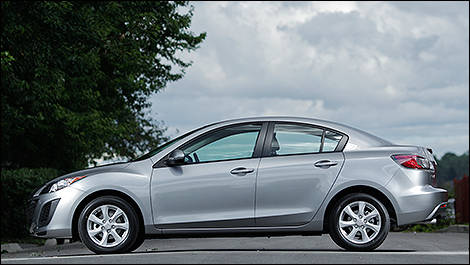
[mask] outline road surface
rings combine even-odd
[[[45,247],[26,252],[2,254],[1,264],[33,263],[38,264],[50,264],[65,263],[69,264],[82,263],[210,263],[216,264],[233,263],[374,263],[469,263],[469,233],[389,233],[388,237],[380,248],[372,252],[351,252],[343,250],[336,246],[328,235],[303,237],[302,236],[243,238],[192,238],[158,239],[146,240],[142,246],[132,253],[111,255],[95,255],[78,242],[55,247]]]

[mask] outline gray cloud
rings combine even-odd
[[[292,115],[334,120],[360,128],[397,143],[422,145],[434,148],[439,156],[449,151],[461,153],[469,149],[468,125],[469,103],[469,24],[468,3],[407,3],[385,2],[373,3],[275,2],[271,3],[219,2],[196,2],[192,30],[196,32],[207,31],[207,39],[195,53],[183,55],[194,63],[182,80],[171,84],[162,92],[151,98],[153,116],[164,121],[170,128],[170,135],[177,128],[183,132],[210,122],[231,118],[268,115]]]

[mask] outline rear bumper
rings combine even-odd
[[[404,194],[402,193],[398,198],[400,209],[397,213],[397,221],[398,225],[412,224],[425,221],[429,221],[437,217],[445,214],[445,207],[441,207],[447,204],[448,194],[446,190],[433,187],[429,185],[418,187]]]
[[[441,203],[435,207],[435,208],[428,216],[425,221],[433,220],[433,219],[437,218],[439,218],[437,219],[446,217],[446,211],[448,203],[447,201],[442,203]]]

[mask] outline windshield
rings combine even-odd
[[[215,122],[214,124],[210,124],[197,129],[193,130],[174,139],[167,142],[153,150],[135,159],[130,161],[131,162],[144,160],[149,158],[164,150],[170,146],[174,143],[189,135],[194,133],[200,130],[205,128],[216,124]]]

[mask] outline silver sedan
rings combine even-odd
[[[255,235],[320,235],[327,232],[340,247],[350,250],[372,250],[381,245],[391,227],[432,220],[441,214],[446,207],[447,191],[436,187],[436,165],[431,149],[418,146],[396,145],[360,130],[334,122],[305,118],[283,117],[264,117],[232,120],[210,124],[187,133],[132,161],[87,169],[56,178],[37,190],[31,200],[29,209],[30,231],[35,236],[47,238],[78,238],[91,250],[97,253],[119,253],[132,251],[141,245],[145,237]]]

